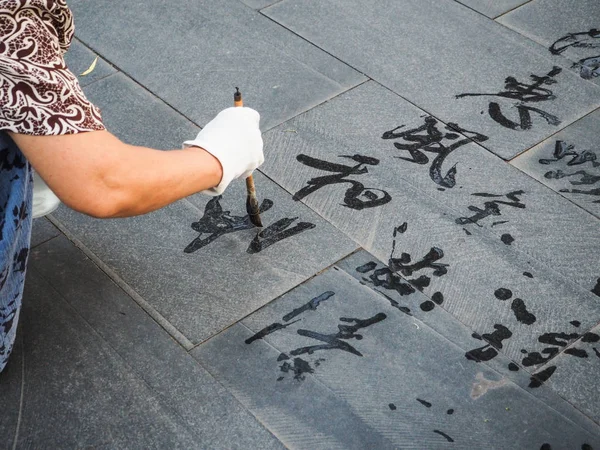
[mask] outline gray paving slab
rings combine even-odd
[[[269,17],[349,64],[440,119],[488,136],[485,147],[506,160],[529,148],[600,105],[600,89],[578,78],[574,73],[556,66],[543,47],[532,45],[531,41],[456,2],[428,0],[330,0],[318,2],[303,2],[299,0],[285,0],[263,10]],[[552,92],[541,91],[539,85],[546,87]],[[520,88],[518,82],[530,86]]]
[[[98,55],[93,52],[78,40],[73,38],[69,51],[65,54],[65,61],[67,66],[78,78],[80,86],[84,87],[118,71],[102,58],[98,57],[95,68],[91,73],[82,76],[81,74],[88,70]]]
[[[500,23],[520,33],[545,47],[549,54],[563,55],[571,60],[582,77],[599,82],[600,74],[600,6],[596,0],[582,0],[575,2],[570,2],[566,0],[534,0],[498,19]]]
[[[267,199],[275,203],[263,216],[267,233],[274,233],[273,237],[291,235],[269,247],[269,239],[256,238],[257,231],[243,228],[246,195],[244,182],[238,181],[231,186],[221,200],[214,200],[211,206],[217,208],[219,204],[226,212],[222,223],[231,228],[239,225],[243,230],[225,235],[215,241],[190,253],[183,252],[191,243],[209,238],[211,231],[202,235],[191,227],[203,216],[210,197],[197,195],[145,216],[122,220],[95,220],[74,212],[63,206],[53,216],[189,339],[196,344],[226,327],[356,249],[357,245],[306,207],[293,201],[286,192],[258,172],[255,179],[260,200]],[[180,143],[196,133],[196,127],[123,75],[116,74],[91,85],[86,91],[89,98],[101,107],[107,128],[127,142],[167,149],[180,147]],[[195,227],[208,227],[206,222]],[[280,220],[296,218],[288,222]]]
[[[258,10],[262,9],[275,3],[280,0],[241,0],[243,3],[252,8]]]
[[[432,245],[443,237],[456,245],[457,256],[476,267],[475,257],[484,259],[503,250],[526,265],[536,260],[547,267],[538,269],[549,277],[566,277],[589,292],[595,286],[598,275],[598,255],[600,244],[597,219],[477,145],[466,141],[445,125],[373,82],[369,82],[265,134],[265,173],[382,260],[387,261],[391,250],[393,229],[408,221],[414,232],[422,235],[411,247],[420,247],[419,256],[427,253],[430,247],[422,241],[429,238]],[[343,173],[320,170],[307,157],[345,165],[356,172],[343,178],[362,185],[340,182],[329,184],[311,193],[307,190],[318,186],[322,176]],[[484,237],[490,241],[484,254],[469,248]],[[340,156],[357,154],[376,159],[363,164]],[[370,187],[353,201],[353,188]],[[369,191],[378,197],[374,202],[368,199]],[[384,192],[388,193],[392,200],[383,204],[386,199]],[[524,269],[515,274],[521,281]],[[429,125],[429,130],[411,131]],[[474,252],[469,257],[464,251]]]
[[[50,222],[45,217],[41,217],[34,220],[32,226],[30,247],[32,248],[45,242],[61,234],[58,229]]]
[[[177,414],[181,422],[194,432],[197,446],[204,448],[282,448],[281,444],[219,384],[180,346],[105,274],[66,238],[61,237],[35,249],[30,256],[30,267],[35,271],[33,276],[43,279],[47,286],[57,292],[106,344],[124,360],[135,375],[145,383],[166,407]]]
[[[539,448],[544,444],[551,444],[553,448],[579,448],[582,444],[600,445],[599,428],[590,423],[582,428],[486,365],[465,359],[465,349],[451,343],[422,322],[393,308],[385,298],[340,270],[330,269],[195,349],[191,352],[290,448],[449,448],[453,446],[464,448]],[[581,416],[573,407],[570,416]],[[524,372],[513,375],[528,378]]]
[[[0,402],[3,406],[0,416],[0,444],[1,448],[12,449],[19,420],[19,406],[23,387],[22,378],[23,369],[22,350],[22,339],[20,335],[15,344],[10,358],[5,368],[0,375]]]
[[[367,252],[360,251],[335,264],[362,284],[380,293],[394,308],[424,323],[460,347],[469,349],[464,356],[487,363],[493,369],[519,383],[518,379],[510,377],[511,372],[525,371],[533,374],[549,365],[554,365],[555,361],[551,359],[548,363],[534,361],[540,358],[553,357],[564,351],[569,343],[575,343],[587,329],[577,321],[565,322],[562,328],[543,332],[535,331],[535,327],[528,329],[529,334],[523,334],[523,330],[515,330],[511,325],[506,326],[509,332],[503,340],[493,340],[506,332],[501,325],[506,323],[503,311],[498,310],[483,312],[479,309],[488,305],[482,301],[460,310],[455,309],[452,300],[449,304],[445,295],[438,291],[425,295],[409,282],[410,278],[399,272],[390,271],[390,264],[382,262]],[[496,314],[496,322],[487,324],[488,332],[471,317],[474,311],[480,315]],[[594,367],[583,367],[581,375],[589,378],[586,388],[596,390],[600,387],[594,376]],[[515,339],[519,341],[517,347],[524,349],[519,353],[511,353],[507,344]],[[528,384],[521,387],[537,391],[540,386],[530,378]],[[501,356],[508,352],[512,360]],[[448,308],[455,313],[456,318],[448,313]],[[556,373],[561,373],[560,365]],[[472,327],[466,327],[461,321]]]
[[[587,332],[581,331],[582,337],[554,360],[539,370],[538,374],[548,373],[548,371],[552,371],[550,378],[546,381],[547,385],[598,423],[600,423],[600,392],[595,379],[600,367],[600,325]]]
[[[77,35],[83,42],[202,127],[221,110],[231,105],[234,86],[240,86],[246,103],[262,113],[262,129],[268,129],[328,99],[365,80],[363,75],[308,43],[236,0],[214,1],[178,0],[166,3],[156,0],[151,2],[119,4],[106,0],[92,3],[80,0],[74,0],[70,5],[78,22]]]
[[[216,211],[220,206],[225,212],[220,227],[242,226],[242,230],[218,237],[219,225],[211,228],[203,211],[209,197],[197,197],[178,202],[151,214],[125,220],[95,220],[63,207],[53,215],[77,238],[193,343],[198,343],[227,327],[351,252],[357,245],[305,206],[293,202],[285,192],[265,177],[257,173],[255,180],[260,197],[274,202],[274,207],[262,215],[267,234],[286,238],[272,244],[270,236],[257,236],[258,231],[242,224],[245,214],[245,187],[240,182],[230,188],[221,200],[213,200],[209,210]],[[194,223],[208,231],[202,234],[192,228]]]
[[[56,291],[35,274],[35,270],[29,270],[19,329],[23,342],[23,362],[22,377],[10,380],[23,390],[22,401],[2,404],[2,413],[18,411],[20,417],[18,438],[12,449],[44,448],[200,448],[192,430],[185,426],[177,414],[161,403],[154,392],[128,368],[127,364],[75,313]]]
[[[268,175],[386,264],[392,255],[399,267],[430,296],[441,291],[448,311],[479,334],[492,333],[497,325],[506,326],[513,335],[503,346],[507,356],[520,363],[525,357],[520,351],[538,352],[545,347],[536,340],[543,333],[569,330],[572,320],[586,321],[586,326],[594,326],[600,318],[600,305],[591,291],[597,282],[598,220],[475,144],[461,146],[444,164],[444,172],[457,163],[456,186],[442,188],[431,179],[427,167],[394,158],[398,153],[391,141],[381,138],[384,132],[406,123],[405,130],[424,122],[423,114],[374,82],[359,87],[267,133],[265,139],[267,151],[264,169]],[[344,172],[354,184],[337,181],[305,195],[307,187],[319,187],[320,177]],[[521,191],[516,197],[524,201],[525,208],[516,208],[504,194]],[[478,221],[461,219],[475,214],[470,205],[490,214]],[[339,155],[358,155],[374,158],[362,164]],[[347,169],[319,164],[307,158],[347,165]],[[510,298],[498,298],[496,290],[510,290]],[[377,199],[385,199],[386,192],[391,201],[377,206]],[[362,196],[353,199],[353,189],[363,190]],[[515,240],[508,245],[501,239],[512,235]],[[536,317],[517,314],[524,308]],[[480,197],[476,193],[486,193],[500,197]],[[352,115],[343,116],[343,111],[358,111]],[[504,203],[483,205],[496,199]],[[499,215],[492,214],[497,206]],[[284,132],[293,128],[295,133]]]
[[[530,1],[531,0],[457,0],[458,2],[471,8],[491,18],[495,18]]]
[[[101,109],[104,123],[108,130],[125,142],[130,144],[165,150],[180,149],[183,141],[194,138],[198,132],[199,128],[122,73],[117,73],[86,87],[84,91],[89,100]]]
[[[364,286],[368,287],[381,294],[393,308],[425,324],[459,347],[472,349],[480,347],[485,344],[480,336],[447,311],[444,304],[445,300],[435,295],[436,303],[432,299],[433,295],[429,296],[412,286],[401,274],[388,271],[388,264],[382,262],[365,250],[361,250],[338,262],[335,266],[359,281]],[[504,375],[511,377],[511,372],[523,369],[518,358],[514,361],[504,357],[501,350],[485,363]],[[295,289],[301,290],[302,286]]]
[[[600,126],[600,109],[580,120],[511,161],[513,165],[596,216],[600,218],[600,137],[598,133]]]

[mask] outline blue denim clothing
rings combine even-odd
[[[33,175],[30,165],[22,153],[6,133],[0,131],[0,372],[3,370],[14,345],[23,292],[27,261],[29,250],[32,219],[32,207]]]

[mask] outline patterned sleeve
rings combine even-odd
[[[75,76],[67,69],[63,56],[70,44],[74,30],[71,11],[64,0],[0,0],[0,131],[10,131],[21,134],[36,135],[59,135],[104,129],[100,111],[86,99]]]

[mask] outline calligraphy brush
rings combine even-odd
[[[259,212],[260,213],[253,176],[251,175],[246,178],[247,197],[246,204],[246,209],[250,219],[251,223],[258,227],[263,227],[262,223]],[[241,93],[236,86],[236,91],[234,94],[234,107],[243,107],[243,102]]]

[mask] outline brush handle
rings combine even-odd
[[[250,175],[246,180],[246,184],[248,192],[248,195],[255,196],[256,194],[254,183],[252,175]],[[243,101],[241,93],[238,88],[236,88],[236,92],[234,95],[234,107],[243,107]]]
[[[245,180],[246,182],[246,186],[248,195],[254,198],[256,197],[256,193],[254,181],[252,175],[251,175]]]

